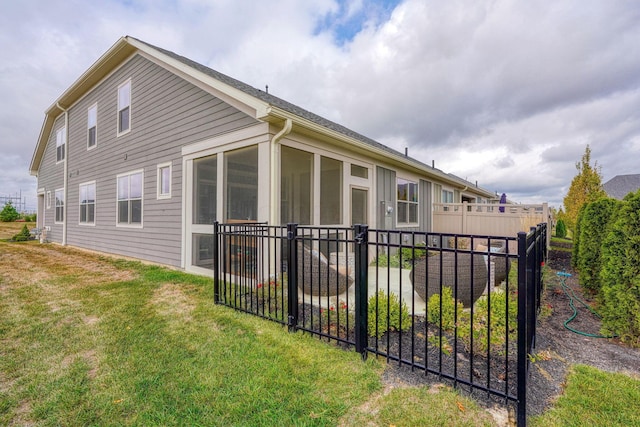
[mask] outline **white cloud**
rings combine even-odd
[[[4,7],[0,22],[4,29],[0,39],[0,148],[5,155],[0,161],[6,177],[0,182],[0,194],[36,186],[26,173],[46,108],[87,68],[121,36],[127,34],[172,50],[262,89],[268,84],[272,93],[398,149],[409,147],[410,155],[445,170],[521,201],[547,201],[559,205],[575,172],[575,165],[589,143],[606,180],[620,173],[640,173],[634,160],[640,150],[640,51],[636,46],[640,36],[640,7],[636,2],[450,1],[405,0],[391,12],[379,3],[364,0],[342,1],[308,1],[284,0],[265,2],[223,0],[212,2],[202,0],[85,2],[77,1],[14,2]]]

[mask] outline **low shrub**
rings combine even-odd
[[[474,352],[486,352],[489,348],[500,353],[504,352],[507,333],[510,340],[515,340],[517,332],[517,297],[501,290],[497,290],[489,295],[484,295],[478,299],[473,308],[473,322],[471,322],[471,310],[465,310],[460,302],[455,302],[450,288],[443,288],[443,295],[435,294],[429,298],[428,303],[427,321],[437,327],[441,327],[443,331],[455,334],[469,350],[473,349]]]
[[[408,308],[404,300],[401,304],[397,294],[391,293],[387,296],[384,291],[380,290],[368,299],[368,332],[370,336],[382,337],[384,333],[390,330],[401,331],[407,331],[411,326],[411,318],[409,314]]]
[[[557,221],[556,228],[556,237],[563,238],[565,238],[567,234],[566,226],[564,220],[560,219]]]
[[[452,293],[452,289],[449,287],[442,287],[442,299],[440,294],[434,294],[428,299],[427,306],[427,321],[432,324],[441,328],[446,331],[452,331],[456,323],[456,312],[459,317],[463,314],[463,304],[459,301],[455,303]]]
[[[13,236],[12,239],[14,241],[26,241],[31,239],[31,234],[25,223],[22,228],[20,232]]]

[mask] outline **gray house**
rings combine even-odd
[[[618,175],[603,184],[603,188],[609,197],[621,200],[628,194],[636,191],[640,189],[640,174],[632,174],[628,175]]]
[[[212,222],[256,221],[277,224],[289,223],[338,226],[364,222],[375,227],[431,231],[433,203],[465,201],[483,203],[495,198],[494,193],[408,157],[362,135],[181,56],[130,37],[121,38],[47,109],[44,122],[30,165],[30,173],[38,178],[38,224],[45,229],[47,241],[147,260],[202,273],[209,273]]]

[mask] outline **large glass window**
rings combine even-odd
[[[193,215],[193,223],[206,225],[211,224],[216,220],[217,202],[217,156],[216,155],[194,160],[193,165],[193,180],[194,184],[193,201],[194,206]]]
[[[351,202],[352,206],[351,215],[351,225],[362,224],[368,224],[368,191],[364,189],[352,188],[351,191]]]
[[[321,208],[320,211],[320,224],[324,225],[331,224],[342,224],[342,213],[343,163],[340,161],[325,157],[321,157],[320,199]]]
[[[94,106],[89,107],[88,111],[87,120],[87,146],[89,149],[95,147],[97,143],[97,104],[92,105]]]
[[[55,192],[55,222],[60,223],[64,221],[64,206],[65,200],[64,189],[56,189]]]
[[[57,130],[56,135],[56,161],[59,162],[63,161],[65,157],[66,134],[66,128],[64,127]]]
[[[282,224],[292,223],[305,224],[312,224],[313,168],[313,154],[305,151],[283,146],[281,152],[281,220]]]
[[[120,225],[142,225],[142,218],[143,182],[143,172],[139,171],[117,176],[118,194],[118,212],[117,223]]]
[[[96,187],[95,181],[90,183],[80,184],[79,189],[79,203],[80,213],[79,224],[95,224],[95,209]]]
[[[118,134],[126,132],[130,130],[131,112],[131,81],[127,81],[127,82],[119,86],[118,91]]]
[[[226,189],[226,220],[252,221],[257,221],[258,193],[258,146],[250,147],[225,153]]]
[[[397,181],[397,222],[399,225],[404,224],[416,224],[418,221],[418,183],[399,178]]]

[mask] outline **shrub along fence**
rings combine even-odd
[[[371,353],[395,363],[449,380],[456,386],[491,395],[516,408],[518,425],[526,425],[527,379],[530,353],[535,341],[535,325],[543,286],[541,269],[546,256],[547,225],[543,223],[516,237],[500,237],[369,229],[361,224],[351,228],[256,224],[214,224],[213,240],[214,297],[216,302],[287,325],[291,331],[300,330],[356,350],[365,358]]]

